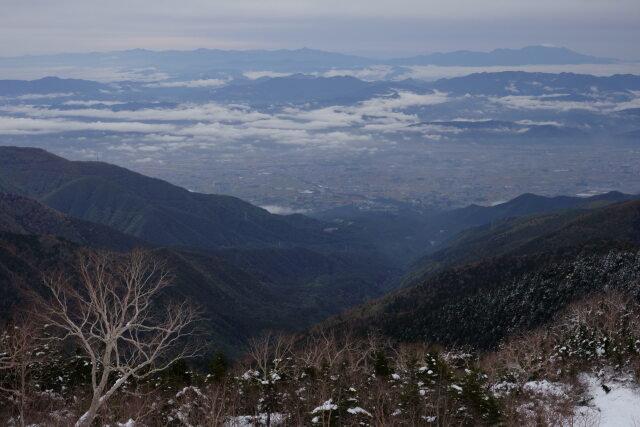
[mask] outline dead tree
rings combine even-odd
[[[4,331],[0,331],[0,392],[8,395],[15,404],[18,414],[19,425],[26,425],[25,417],[28,400],[28,393],[29,379],[33,365],[36,359],[35,354],[38,345],[37,338],[38,334],[37,326],[26,318],[21,317],[17,320],[8,323]]]
[[[267,427],[271,426],[271,419],[277,402],[276,389],[276,384],[287,369],[291,360],[293,344],[293,337],[280,333],[275,333],[268,331],[259,336],[249,341],[248,355],[255,365],[260,374],[259,378],[263,397],[263,406],[266,413],[266,423]]]
[[[48,297],[41,297],[36,305],[39,317],[50,326],[59,332],[51,336],[58,340],[73,340],[89,358],[91,365],[91,377],[92,397],[89,406],[74,424],[78,427],[89,426],[110,397],[128,381],[134,379],[141,379],[164,369],[179,359],[194,356],[198,348],[183,343],[194,334],[193,327],[200,314],[188,303],[163,303],[161,310],[158,298],[161,291],[171,284],[171,278],[163,264],[146,251],[136,250],[125,256],[95,251],[86,251],[79,256],[75,273],[67,277],[59,274],[46,277],[44,281],[49,291]]]

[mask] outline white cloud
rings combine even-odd
[[[388,79],[394,71],[394,68],[390,66],[379,65],[361,69],[333,69],[322,74],[323,77],[350,76],[366,81],[375,81]]]
[[[79,117],[100,118],[112,120],[137,121],[215,121],[252,121],[269,118],[268,115],[253,111],[246,106],[211,104],[183,104],[176,108],[171,109],[165,108],[148,108],[137,110],[125,110],[115,111],[104,109],[78,109],[60,110],[53,108],[41,108],[31,105],[9,106],[0,106],[0,110],[15,114],[23,114],[33,117]]]
[[[261,112],[244,105],[223,105],[215,103],[199,104],[183,104],[173,108],[148,108],[134,111],[91,108],[95,101],[77,101],[66,105],[82,105],[90,108],[66,109],[45,108],[33,105],[10,105],[0,106],[0,110],[17,117],[0,116],[0,134],[41,134],[74,131],[136,132],[145,134],[135,141],[128,141],[126,145],[114,146],[113,150],[129,152],[133,150],[152,152],[162,149],[173,150],[188,147],[205,147],[220,146],[231,147],[235,144],[253,144],[266,142],[290,146],[323,148],[338,147],[358,149],[360,145],[373,143],[372,133],[391,132],[405,129],[409,124],[418,122],[418,116],[403,112],[408,108],[442,103],[449,99],[444,93],[420,94],[400,91],[347,106],[335,106],[311,109],[289,107],[271,112]],[[82,121],[77,118],[85,118],[91,121]]]
[[[520,120],[515,123],[527,126],[537,125],[538,126],[550,125],[552,126],[563,127],[564,125],[563,123],[555,121],[540,121],[524,120]]]
[[[49,93],[45,94],[25,94],[17,96],[0,96],[0,100],[28,100],[49,99],[65,97],[70,97],[74,95],[74,93]]]
[[[299,213],[303,214],[309,211],[302,209],[296,209],[289,207],[278,205],[264,205],[260,207],[273,214],[282,215],[289,215]]]
[[[458,134],[464,132],[464,130],[456,127],[440,125],[438,124],[422,124],[403,128],[404,131],[414,132],[418,132],[426,134],[428,133],[443,134]]]
[[[174,125],[152,124],[136,122],[89,122],[71,121],[60,119],[42,119],[20,118],[0,116],[0,134],[10,135],[39,134],[58,133],[72,131],[93,131],[116,132],[132,132],[137,133],[160,132],[168,132],[174,130]]]
[[[77,100],[70,100],[72,101],[67,101],[63,103],[64,105],[77,106],[84,106],[105,105],[107,106],[120,105],[124,103],[121,101],[107,101],[91,100],[87,101]]]
[[[355,110],[349,107],[333,106],[311,110],[303,110],[295,108],[286,108],[280,116],[286,117],[290,120],[299,120],[304,122],[308,129],[314,129],[316,130],[337,127],[350,127],[363,123],[362,115]]]
[[[513,109],[549,110],[564,111],[576,110],[599,111],[612,108],[614,104],[604,101],[581,102],[577,101],[566,101],[554,99],[546,96],[521,96],[511,95],[503,97],[488,97],[491,101]]]
[[[180,142],[185,140],[186,138],[184,136],[180,136],[165,134],[149,134],[142,136],[145,141],[168,142]]]
[[[149,83],[144,86],[155,88],[172,88],[179,87],[194,88],[213,87],[217,87],[222,86],[228,83],[228,80],[222,79],[199,79],[201,80],[181,81],[162,82],[154,83]]]
[[[53,75],[62,78],[85,79],[105,83],[109,83],[123,81],[148,82],[154,82],[168,79],[173,77],[167,73],[145,69],[127,69],[119,67],[94,67],[72,66],[52,66],[42,67],[35,66],[31,67],[0,67],[0,79],[8,79],[31,80],[43,78]]]
[[[143,158],[138,158],[134,159],[134,162],[143,164],[146,163],[152,163],[157,162],[151,157],[141,157]]]
[[[292,75],[294,73],[287,73],[268,71],[247,71],[243,73],[243,75],[248,78],[254,80],[265,77],[275,78],[276,77],[284,77]]]
[[[390,96],[370,99],[360,103],[358,109],[364,114],[376,115],[382,113],[387,113],[411,107],[441,104],[448,101],[449,99],[446,93],[438,92],[431,94],[420,94],[404,91],[400,91]]]
[[[10,114],[41,118],[83,117],[110,120],[135,121],[199,121],[198,125],[226,123],[238,124],[251,123],[253,127],[269,129],[294,129],[317,130],[352,126],[372,121],[409,123],[417,119],[414,115],[403,113],[401,110],[412,107],[439,104],[449,100],[446,94],[436,92],[432,94],[418,94],[402,91],[387,96],[370,99],[351,106],[335,106],[311,110],[296,108],[286,108],[282,111],[269,114],[257,111],[243,105],[223,105],[215,103],[199,104],[182,104],[175,108],[148,108],[137,110],[124,110],[114,111],[107,109],[84,108],[80,109],[66,109],[44,108],[32,105],[12,105],[0,106],[0,110]],[[93,101],[86,104],[90,106]]]
[[[613,111],[619,111],[627,109],[638,108],[640,108],[640,91],[632,91],[634,98],[628,101],[617,104],[613,109]]]

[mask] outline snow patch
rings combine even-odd
[[[311,413],[314,414],[323,411],[328,411],[337,410],[338,406],[332,402],[332,399],[328,399],[330,400],[325,401],[322,405],[315,408]]]
[[[244,416],[228,417],[224,424],[225,427],[251,427],[263,425],[266,425],[268,414],[263,413],[256,416],[250,416],[248,415]],[[272,413],[270,420],[271,426],[278,426],[285,425],[285,415],[278,413]]]
[[[546,380],[540,381],[531,381],[524,384],[523,390],[534,394],[546,396],[551,397],[562,398],[567,396],[566,389],[567,385],[560,383],[556,383],[550,382]]]
[[[363,414],[369,417],[372,417],[372,414],[360,407],[356,407],[354,408],[349,408],[348,407],[347,412],[354,415],[360,414]]]
[[[620,380],[612,379],[604,382],[592,374],[581,374],[580,379],[588,388],[588,393],[591,398],[588,406],[576,407],[576,415],[598,421],[599,427],[610,427],[631,426],[640,425],[640,390],[630,381],[624,379]]]

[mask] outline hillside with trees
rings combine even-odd
[[[366,222],[348,224],[340,236],[325,232],[326,221],[299,216],[277,216],[234,198],[193,193],[107,164],[67,161],[38,150],[9,149],[4,151],[6,166],[0,174],[3,189],[14,193],[0,193],[0,315],[5,325],[0,338],[0,420],[8,425],[230,425],[481,425],[592,424],[609,399],[598,390],[626,394],[637,384],[638,342],[640,251],[640,201],[616,192],[585,199],[526,195],[494,207],[473,206],[430,216],[438,227],[446,222],[463,230],[435,252],[413,262],[413,269],[401,280],[374,238],[367,240]],[[180,237],[194,215],[201,215],[203,228],[183,240],[167,239],[172,226]],[[146,241],[141,238],[162,230],[166,232]],[[388,295],[394,287],[418,282]],[[287,242],[274,239],[293,235]]]
[[[41,150],[15,147],[0,147],[0,186],[16,193],[35,198],[60,211],[81,219],[105,225],[155,244],[169,246],[197,247],[211,249],[242,246],[255,247],[273,246],[277,247],[308,246],[324,249],[342,246],[344,240],[323,231],[327,224],[299,215],[283,216],[275,215],[234,197],[193,193],[164,181],[144,176],[117,166],[99,162],[72,162]]]

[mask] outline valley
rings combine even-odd
[[[625,425],[636,415],[640,383],[640,157],[640,75],[617,72],[636,69],[639,64],[545,45],[520,48],[439,53],[381,59],[316,50],[148,50],[0,57],[0,78],[34,76],[0,81],[0,423],[13,427],[90,426],[415,426]]]
[[[375,153],[344,155],[325,154],[319,160],[317,154],[266,156],[262,153],[244,155],[240,158],[219,159],[217,155],[200,154],[191,161],[185,159],[160,166],[123,163],[146,174],[163,178],[198,191],[233,194],[260,206],[280,207],[286,212],[316,213],[350,204],[367,209],[395,211],[394,201],[413,204],[423,209],[448,209],[473,204],[488,205],[509,200],[526,192],[550,196],[557,195],[596,194],[613,190],[632,193],[639,187],[637,164],[638,152],[631,144],[583,144],[554,146],[514,146],[509,144],[493,145],[489,143],[444,143],[417,141],[397,144],[390,153],[381,146]]]
[[[107,84],[82,80],[45,78],[14,87],[12,81],[0,82],[3,145],[37,146],[73,160],[102,160],[170,181],[196,192],[234,195],[258,205],[291,212],[320,212],[348,204],[379,209],[394,209],[388,200],[416,204],[427,209],[449,209],[474,203],[485,205],[508,200],[526,192],[547,195],[595,194],[615,190],[631,193],[637,191],[637,107],[640,82],[634,75],[592,76],[568,73],[486,72],[432,82],[413,80],[384,80],[369,82],[346,76],[325,77],[297,74],[285,77],[233,78],[211,88],[162,86],[147,83],[125,82]]]

